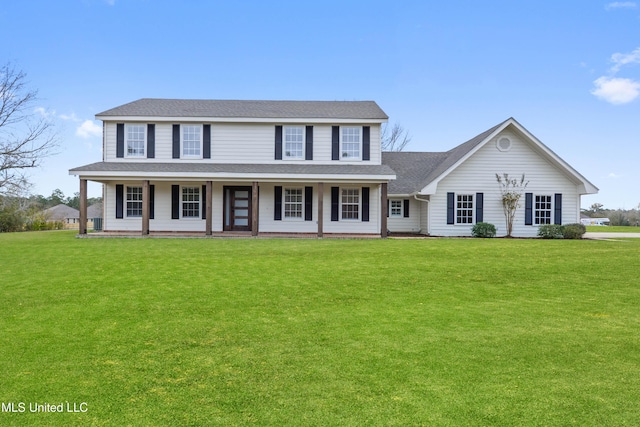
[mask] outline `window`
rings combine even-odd
[[[390,203],[390,217],[402,217],[403,215],[403,204],[402,200],[391,200]]]
[[[547,224],[551,224],[551,196],[541,195],[535,195],[535,224],[538,225]]]
[[[350,159],[358,159],[359,161],[361,155],[360,151],[361,143],[361,127],[341,127],[341,158],[349,160]]]
[[[344,220],[359,220],[359,212],[360,200],[359,189],[355,188],[343,188],[341,191],[341,218]]]
[[[284,127],[284,158],[295,159],[302,159],[304,155],[304,127],[300,126],[291,126],[287,127]]]
[[[303,219],[303,190],[300,188],[286,188],[284,196],[284,217],[291,219]]]
[[[136,157],[140,157],[145,155],[145,125],[139,124],[128,124],[126,127],[126,152],[127,156]]]
[[[127,187],[126,196],[126,209],[127,217],[142,217],[142,187]]]
[[[200,187],[182,187],[182,218],[200,218]]]
[[[457,195],[456,210],[456,224],[469,224],[473,223],[473,195]]]
[[[201,126],[197,125],[182,125],[182,152],[184,157],[197,157],[201,156]]]

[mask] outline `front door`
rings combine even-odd
[[[251,231],[252,216],[252,203],[251,199],[252,193],[252,187],[224,187],[224,231]]]

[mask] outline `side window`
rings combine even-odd
[[[146,126],[142,124],[127,124],[125,133],[126,139],[126,157],[145,157],[145,144],[146,146],[145,130]]]
[[[340,158],[343,160],[361,160],[361,142],[362,140],[361,135],[362,127],[341,127],[340,140]]]

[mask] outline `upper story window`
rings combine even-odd
[[[551,212],[552,214],[551,195],[535,195],[535,224],[538,225],[547,224],[551,224]]]
[[[361,160],[361,135],[362,127],[341,127],[341,145],[340,149],[341,155],[341,159],[346,160]]]
[[[141,157],[145,156],[145,130],[146,126],[142,124],[127,124],[125,133],[126,137],[126,155],[129,157]]]
[[[304,159],[304,140],[305,128],[302,126],[286,126],[284,129],[284,158],[289,159]]]
[[[462,194],[457,195],[456,212],[456,224],[469,224],[473,223],[473,195],[469,194],[468,195]]]
[[[182,125],[182,157],[200,157],[202,154],[201,148],[202,144],[202,126],[198,125]]]

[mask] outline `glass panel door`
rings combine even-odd
[[[225,214],[224,229],[228,230],[251,231],[251,187],[225,187]]]

